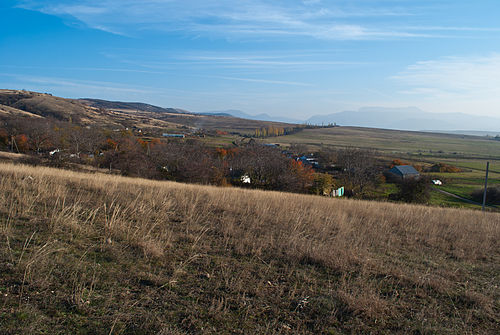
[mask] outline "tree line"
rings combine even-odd
[[[326,125],[319,125],[303,124],[292,127],[282,127],[268,126],[254,129],[254,137],[262,138],[289,135],[299,132],[305,129],[326,128],[332,128],[338,126],[334,123],[330,123]]]
[[[254,132],[254,137],[262,138],[269,137],[274,137],[293,134],[304,129],[304,126],[290,127],[285,127],[287,128],[282,127],[266,126],[268,127],[263,127],[255,129]]]

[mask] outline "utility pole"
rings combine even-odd
[[[485,183],[483,197],[482,209],[483,213],[485,211],[486,199],[487,190],[488,178],[489,166],[489,162],[487,162],[486,169]]]

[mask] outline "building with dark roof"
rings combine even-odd
[[[391,169],[387,171],[386,176],[388,180],[396,181],[400,181],[412,178],[419,178],[420,174],[413,166],[409,165],[398,165],[400,166],[395,166]]]

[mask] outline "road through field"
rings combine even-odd
[[[480,206],[482,206],[482,204],[471,200],[457,195],[443,190],[437,188],[433,188],[433,190],[441,193],[452,197],[468,203]],[[486,207],[494,209],[497,209],[497,207],[493,206],[486,205]]]

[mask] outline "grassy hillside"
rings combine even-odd
[[[77,101],[55,97],[49,94],[26,91],[10,90],[0,90],[0,103],[5,110],[14,108],[18,111],[17,116],[24,116],[28,114],[40,117],[48,117],[64,121],[83,122],[83,123],[94,122],[99,122],[104,120],[104,116],[99,114],[97,110],[89,107]]]
[[[39,115],[24,111],[19,109],[4,105],[0,104],[0,116],[9,117],[30,117],[41,118],[41,116]]]
[[[104,100],[98,99],[92,99],[88,98],[86,99],[78,99],[83,103],[89,105],[93,107],[107,109],[130,110],[144,111],[154,113],[183,113],[185,114],[189,112],[183,110],[172,108],[164,108],[144,103],[131,102],[111,101]]]
[[[147,104],[91,99],[67,99],[54,96],[50,94],[18,90],[0,89],[0,117],[21,117],[26,116],[47,117],[82,125],[113,126],[144,128],[148,128],[166,132],[171,131],[178,131],[187,132],[201,128],[208,130],[222,130],[247,134],[252,134],[256,128],[269,127],[287,127],[292,125],[278,122],[247,120],[229,116],[222,116],[202,115],[188,112],[184,110],[172,108],[164,108]]]
[[[310,196],[180,184],[0,163],[0,320],[0,334],[36,333],[165,334],[210,333],[315,334],[320,333],[499,334],[500,327],[500,214],[473,211],[345,200]]]

